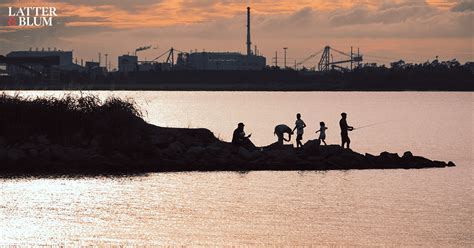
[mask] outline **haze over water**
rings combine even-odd
[[[238,173],[225,172],[207,173],[154,173],[142,176],[125,177],[69,178],[25,178],[0,180],[0,244],[150,244],[193,245],[262,245],[266,244],[299,245],[319,244],[324,245],[467,246],[474,245],[472,225],[472,209],[473,119],[474,99],[472,93],[390,92],[308,92],[304,93],[246,92],[93,92],[105,98],[110,95],[134,98],[146,113],[145,120],[160,126],[208,128],[221,138],[228,141],[237,122],[245,122],[246,133],[253,133],[252,138],[257,145],[266,145],[277,140],[273,135],[273,126],[283,123],[293,127],[296,113],[300,112],[307,126],[303,140],[314,139],[321,120],[327,122],[327,143],[339,143],[339,112],[348,112],[348,124],[358,127],[379,123],[350,133],[353,149],[359,152],[377,154],[385,150],[401,154],[406,150],[433,159],[456,162],[457,167],[440,169],[339,171],[317,172],[260,172]],[[22,95],[63,95],[65,92],[22,92]]]

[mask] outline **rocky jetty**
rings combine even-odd
[[[278,146],[274,144],[255,151],[250,151],[219,140],[207,129],[164,128],[148,124],[141,118],[141,114],[131,102],[112,98],[103,103],[94,96],[78,98],[68,96],[62,99],[26,99],[0,95],[0,175],[29,174],[124,174],[154,172],[189,171],[240,171],[263,170],[326,170],[420,168],[447,167],[456,165],[451,162],[434,161],[406,152],[401,156],[395,153],[384,152],[379,155],[360,154],[349,149],[344,149],[337,145],[321,146],[318,140],[309,141],[300,149],[296,149],[291,146]]]

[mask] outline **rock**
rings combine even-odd
[[[7,150],[7,159],[13,161],[17,161],[25,158],[26,156],[25,152],[23,150],[14,148],[12,149]]]
[[[405,163],[406,160],[401,159],[397,153],[391,153],[384,151],[386,152],[383,152],[378,156],[377,163],[379,166],[383,166],[385,168],[400,168],[401,165]]]
[[[328,156],[326,160],[329,163],[333,165],[337,165],[337,167],[335,168],[342,169],[361,169],[370,168],[370,164],[367,160],[365,156],[361,154],[353,152],[349,152],[349,150],[345,150],[338,155],[336,156]]]
[[[432,165],[430,166],[434,167],[443,168],[441,167],[446,167],[447,165],[445,162],[441,161],[432,161]]]
[[[186,154],[191,156],[195,158],[199,158],[203,156],[206,152],[207,154],[207,149],[203,147],[199,146],[195,147],[193,147],[189,148],[186,152]]]
[[[391,153],[384,151],[386,152],[382,152],[379,156],[381,158],[389,160],[396,160],[400,158],[398,154],[399,153]]]
[[[406,151],[403,155],[402,158],[405,159],[410,159],[414,156],[413,155],[410,151]]]
[[[377,163],[377,157],[371,154],[367,153],[365,153],[365,157],[368,164],[373,165]]]
[[[276,142],[264,147],[261,148],[265,151],[277,150],[288,149],[292,149],[294,148],[292,144],[284,144],[282,145],[277,142]]]
[[[349,149],[345,149],[338,145],[321,145],[320,140],[308,140],[301,149],[296,149],[291,145],[280,145],[275,143],[265,147],[261,150],[251,151],[216,139],[212,132],[206,129],[162,128],[147,124],[143,130],[121,130],[117,133],[72,132],[70,137],[47,138],[55,136],[42,135],[30,137],[26,143],[9,144],[0,136],[0,165],[3,171],[29,172],[80,173],[100,173],[170,171],[217,171],[221,170],[236,171],[263,170],[311,170],[416,168],[456,166],[453,162],[432,161],[422,157],[415,156],[409,151],[405,152],[402,157],[395,153],[384,152],[377,156],[367,153],[363,155]]]
[[[83,161],[88,155],[88,154],[87,150],[80,148],[66,148],[65,151],[69,161]]]
[[[35,157],[37,157],[39,154],[38,150],[34,148],[32,148],[28,150],[28,156]]]
[[[160,148],[166,148],[169,144],[173,142],[173,138],[168,135],[158,134],[154,134],[156,135],[152,135],[150,139],[151,144],[156,146]]]
[[[7,158],[7,150],[1,147],[0,148],[0,161],[6,160]]]
[[[0,136],[0,147],[5,147],[7,145],[7,141],[6,138]]]
[[[319,151],[319,155],[325,157],[336,156],[342,153],[348,152],[352,152],[352,150],[343,148],[341,146],[337,145],[329,145],[325,146],[320,146],[318,150]]]
[[[321,141],[320,139],[316,139],[314,140],[310,140],[305,143],[303,147],[304,148],[314,149],[315,148],[319,148],[320,144],[321,146]]]
[[[266,152],[266,153],[270,158],[275,159],[280,159],[284,157],[288,158],[291,157],[296,157],[296,152],[294,148],[292,146],[291,148],[286,146],[285,146],[280,149],[276,150],[271,150]]]
[[[36,138],[37,143],[44,145],[49,145],[50,143],[50,142],[46,135],[41,135]]]
[[[426,158],[419,156],[413,156],[412,158],[404,160],[404,165],[405,163],[406,167],[417,168],[436,167],[434,163],[430,160]]]
[[[58,145],[53,145],[50,147],[50,151],[53,159],[58,160],[63,160],[68,161],[69,159],[66,155],[63,147]]]
[[[246,149],[242,147],[240,147],[239,146],[238,151],[239,156],[247,160],[253,159],[251,158],[253,157],[251,152]]]
[[[181,142],[177,141],[175,141],[168,146],[167,151],[170,153],[175,154],[179,154],[183,153],[186,148]]]
[[[100,146],[100,142],[98,137],[96,136],[92,138],[89,145],[90,145],[90,147],[94,148],[98,148]]]

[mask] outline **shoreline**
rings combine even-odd
[[[338,89],[316,88],[296,88],[292,87],[284,88],[275,88],[253,87],[240,86],[236,87],[208,87],[204,86],[200,87],[178,87],[175,85],[161,85],[141,87],[137,87],[136,85],[120,86],[110,86],[100,85],[80,87],[76,86],[72,87],[56,86],[40,87],[36,86],[26,87],[5,87],[0,85],[0,90],[5,91],[176,91],[180,92],[184,91],[215,92],[474,92],[474,89],[454,89],[450,90],[444,89],[384,89],[380,88],[368,89]]]
[[[274,144],[251,151],[220,140],[209,129],[199,128],[165,128],[146,123],[141,117],[141,113],[133,103],[116,98],[111,98],[103,102],[94,96],[78,97],[24,99],[17,96],[8,96],[4,94],[0,96],[0,115],[4,116],[0,121],[0,175],[72,175],[139,174],[153,172],[230,171],[240,172],[255,171],[309,171],[379,169],[407,169],[440,168],[456,166],[453,162],[434,161],[415,155],[408,151],[401,156],[395,153],[383,152],[379,155],[363,154],[335,145],[320,146],[319,140],[308,140],[301,149],[295,149],[292,145],[280,146]]]

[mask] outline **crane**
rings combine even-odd
[[[331,69],[338,68],[342,69],[344,67],[342,67],[337,64],[351,63],[350,70],[354,69],[353,68],[353,63],[357,63],[358,64],[363,61],[363,56],[359,54],[361,53],[354,54],[351,46],[351,50],[350,54],[340,51],[329,46],[327,46],[322,50],[324,50],[320,60],[318,64],[318,70],[321,71],[328,71]],[[331,51],[333,51],[342,55],[345,56],[349,57],[348,59],[337,61],[333,61],[332,56],[333,58]]]
[[[323,52],[323,49],[320,50],[310,55],[301,61],[297,63],[296,63],[295,67],[296,67],[300,66],[313,58],[317,56]]]
[[[185,53],[181,51],[173,48],[172,46],[171,48],[160,55],[151,61],[152,62],[156,61],[162,57],[166,55],[169,55],[166,58],[165,63],[169,63],[171,67],[173,67],[175,63],[175,54],[174,56],[175,51],[179,52],[184,54]]]

